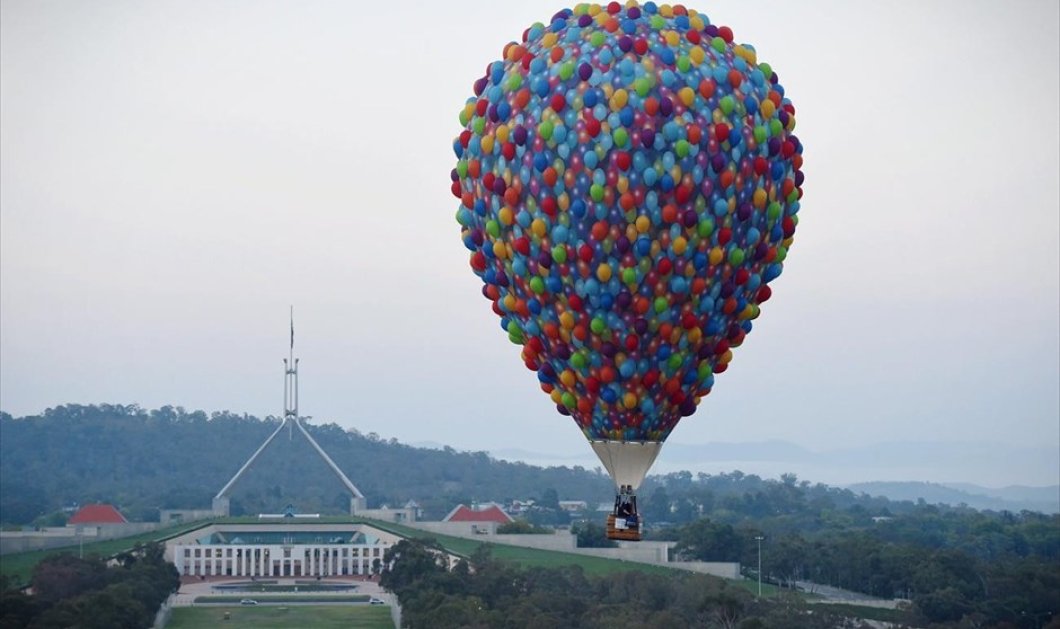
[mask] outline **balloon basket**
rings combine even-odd
[[[612,540],[629,541],[641,541],[641,535],[639,523],[631,527],[628,524],[628,518],[625,519],[625,526],[614,514],[610,514],[607,519],[607,537]],[[618,527],[623,526],[623,528]]]
[[[642,522],[637,509],[636,495],[624,491],[616,496],[613,512],[607,517],[607,537],[612,540],[631,541],[641,541],[641,528]]]

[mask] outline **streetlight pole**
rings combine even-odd
[[[758,568],[757,572],[758,582],[758,597],[761,598],[762,594],[762,574],[761,551],[761,543],[765,537],[760,535],[755,537],[756,542],[757,540],[758,552]]]

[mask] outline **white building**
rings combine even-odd
[[[396,535],[362,524],[328,524],[309,522],[293,523],[245,524],[213,524],[166,541],[166,558],[173,563],[182,576],[283,577],[322,577],[370,574],[383,561],[385,550],[402,539]]]

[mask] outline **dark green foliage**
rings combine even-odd
[[[67,505],[98,501],[116,504],[132,519],[157,519],[157,508],[209,508],[212,496],[279,424],[277,418],[262,419],[225,412],[208,414],[169,406],[149,412],[133,405],[64,405],[35,416],[18,418],[0,412],[0,522],[24,524]],[[487,454],[416,448],[328,424],[307,426],[310,433],[366,494],[371,506],[399,506],[414,498],[424,509],[426,517],[440,519],[456,504],[533,497],[595,501],[613,491],[608,477],[577,467],[541,468],[491,459]],[[282,435],[262,455],[261,463],[232,490],[232,514],[277,511],[292,503],[300,510],[327,513],[348,513],[350,496],[302,437]],[[555,504],[532,513],[534,524],[567,523],[568,517]],[[562,495],[544,488],[562,488]]]
[[[80,559],[68,554],[59,554],[42,560],[34,570],[32,584],[34,595],[30,596],[14,589],[8,589],[6,581],[0,599],[0,629],[56,629],[70,627],[89,629],[141,629],[150,626],[163,601],[179,587],[179,577],[174,567],[164,560],[161,544],[148,544],[118,556],[116,565],[108,566],[105,560],[97,556]]]
[[[579,567],[520,569],[491,558],[486,545],[466,562],[462,561],[450,572],[433,560],[438,548],[418,541],[404,542],[400,552],[390,555],[381,582],[392,586],[401,601],[404,622],[413,629],[431,627],[589,628],[612,629],[616,627],[803,627],[809,629],[857,626],[821,608],[811,610],[797,602],[755,601],[747,591],[715,578],[688,573],[668,575],[623,571],[604,577],[587,577]]]
[[[600,548],[617,547],[617,543],[607,537],[606,527],[590,521],[575,524],[572,528],[577,537],[577,546],[584,548]]]
[[[678,543],[674,550],[680,558],[687,560],[712,561],[739,561],[743,553],[744,540],[736,532],[731,525],[715,523],[708,519],[704,518],[695,521],[682,528],[678,539]]]

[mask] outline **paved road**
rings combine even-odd
[[[892,609],[896,608],[899,603],[904,602],[900,599],[884,599],[870,596],[863,593],[846,590],[832,586],[797,580],[796,585],[800,590],[813,593],[822,597],[822,602],[829,603],[845,603],[873,607]]]

